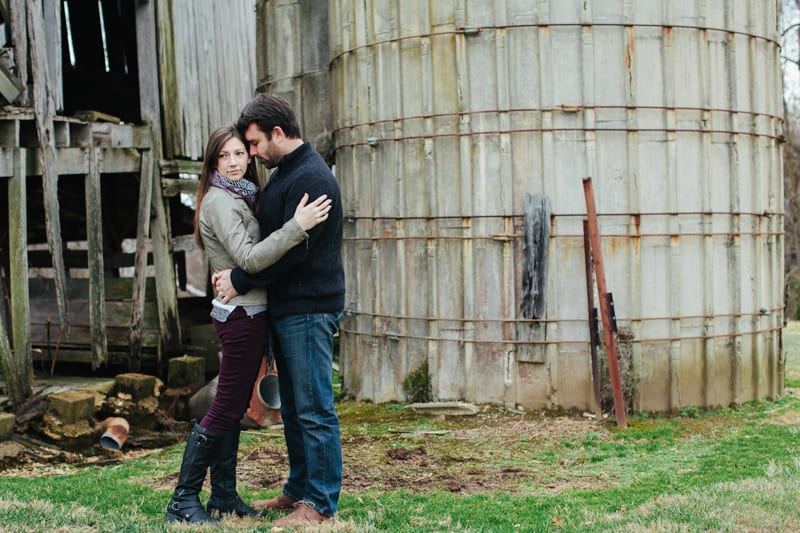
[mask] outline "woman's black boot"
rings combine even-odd
[[[240,434],[241,428],[237,426],[224,432],[219,438],[218,453],[218,460],[210,465],[211,495],[206,508],[209,513],[216,512],[221,514],[235,513],[238,517],[251,516],[264,516],[264,512],[256,510],[245,504],[238,495],[236,487],[236,468]]]
[[[217,523],[206,511],[199,499],[199,495],[209,466],[218,454],[218,436],[199,425],[195,424],[188,438],[184,452],[177,487],[167,507],[166,517],[169,522],[178,521],[194,523]]]

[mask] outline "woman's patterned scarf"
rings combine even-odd
[[[257,185],[247,179],[242,178],[236,181],[228,179],[215,169],[209,184],[213,186],[230,191],[244,199],[250,208],[254,208],[258,189]]]

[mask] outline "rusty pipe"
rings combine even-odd
[[[129,433],[129,424],[126,419],[119,417],[110,417],[105,419],[102,423],[104,430],[99,442],[103,449],[121,450],[127,440]]]

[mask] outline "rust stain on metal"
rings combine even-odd
[[[640,229],[641,219],[641,215],[637,213],[632,215],[632,223],[631,245],[631,249],[633,254],[638,257],[640,253],[641,238]]]
[[[630,71],[632,65],[633,57],[635,50],[635,37],[634,28],[630,25],[627,29],[627,44],[625,50],[625,64],[626,70]]]
[[[607,240],[610,244],[609,250],[612,254],[616,254],[621,251],[625,251],[628,247],[629,238],[625,237],[615,237]]]

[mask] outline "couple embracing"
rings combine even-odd
[[[235,126],[224,126],[211,134],[206,148],[196,205],[195,238],[208,255],[216,291],[211,316],[222,347],[217,393],[207,413],[193,428],[186,443],[177,486],[167,508],[167,521],[215,522],[217,513],[259,517],[266,509],[291,512],[272,523],[277,527],[321,522],[336,514],[342,478],[342,462],[339,422],[335,411],[332,384],[333,341],[344,304],[345,283],[341,254],[343,216],[339,187],[321,156],[303,138],[292,106],[278,96],[260,94],[245,106]],[[278,496],[246,505],[236,491],[236,466],[240,427],[268,340],[272,334],[278,373],[282,416],[290,469],[287,482]],[[253,158],[274,171],[262,191],[254,172]],[[212,492],[205,508],[198,496],[209,470]]]

